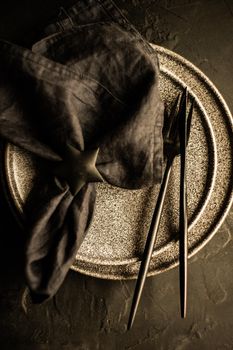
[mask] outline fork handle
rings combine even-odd
[[[164,204],[165,197],[169,180],[171,171],[172,161],[168,161],[165,170],[162,183],[160,189],[155,208],[152,218],[147,240],[145,246],[141,265],[143,266],[147,266],[147,271],[149,266],[149,265],[152,253],[153,253],[154,246],[161,218],[161,216]]]
[[[143,255],[136,284],[133,298],[131,308],[128,325],[128,329],[130,329],[134,321],[134,320],[144,285],[149,267],[150,262],[153,251],[156,238],[160,222],[162,210],[163,210],[164,202],[171,170],[172,163],[174,158],[168,159],[160,189],[152,219],[145,246]]]

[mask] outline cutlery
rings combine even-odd
[[[187,269],[188,263],[188,226],[187,203],[187,196],[186,173],[186,148],[188,141],[188,137],[190,133],[191,121],[193,111],[194,99],[192,101],[189,113],[186,119],[187,101],[187,94],[184,100],[184,107],[182,110],[180,118],[180,127],[179,131],[180,147],[180,204],[179,217],[180,253],[180,263],[179,267],[180,275],[180,295],[181,317],[185,319],[187,312],[187,283],[188,273]]]
[[[171,109],[169,117],[168,123],[164,130],[164,154],[166,161],[166,165],[161,185],[152,219],[147,238],[136,284],[131,307],[128,324],[128,330],[132,327],[140,300],[147,274],[156,239],[161,217],[162,209],[163,211],[164,202],[170,175],[173,162],[176,156],[180,154],[180,129],[181,117],[185,115],[186,117],[187,103],[187,88],[185,88],[181,96],[178,95]],[[191,106],[187,123],[187,141],[190,133],[190,125],[192,110]],[[167,115],[167,111],[165,108],[165,116]]]

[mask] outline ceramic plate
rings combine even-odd
[[[188,238],[189,257],[201,249],[214,235],[223,221],[230,207],[232,201],[233,147],[233,132],[232,117],[226,104],[218,91],[204,74],[184,58],[164,48],[154,46],[158,53],[161,71],[160,78],[160,90],[163,99],[169,107],[175,97],[187,85],[190,93],[195,100],[195,104],[190,137],[187,152],[187,169],[188,219],[189,223]],[[126,190],[99,183],[97,187],[97,197],[94,218],[90,229],[77,255],[76,260],[72,268],[82,273],[100,278],[113,279],[125,279],[136,278],[145,241],[160,185],[141,190]],[[179,207],[179,156],[174,162],[157,240],[155,246],[149,271],[149,275],[154,275],[162,272],[177,265],[179,254],[179,234],[178,229]],[[37,164],[30,154],[8,143],[5,150],[5,166],[8,194],[11,204],[18,218],[23,218],[24,204],[36,179],[40,175],[40,170]]]

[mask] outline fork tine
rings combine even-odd
[[[194,97],[191,102],[191,104],[187,119],[187,142],[186,146],[187,146],[189,139],[191,127],[193,113],[194,107],[194,101],[195,103]]]
[[[187,87],[185,87],[181,96],[181,98],[179,108],[178,114],[180,117],[181,120],[182,118],[186,117],[187,101],[188,94],[187,89]]]
[[[176,111],[178,104],[181,94],[178,94],[171,108],[170,117],[172,119],[173,119],[175,114],[176,114]]]
[[[187,98],[187,88],[184,88],[184,89],[179,100],[178,110],[174,118],[173,119],[173,123],[170,134],[170,139],[172,139],[176,147],[179,148],[180,141],[179,134],[179,129],[182,119],[186,117]]]
[[[170,121],[170,130],[168,131],[171,131],[172,126],[174,123],[174,119],[177,113],[177,107],[179,104],[180,96],[182,95],[178,94],[171,108],[171,111],[169,115]]]
[[[179,106],[181,94],[178,94],[178,95],[175,100],[172,106],[170,114],[170,126],[169,130],[168,137],[171,138],[173,134],[177,124],[177,116],[178,118],[177,107]]]
[[[163,134],[163,138],[166,139],[168,137],[168,133],[170,128],[171,121],[170,123],[169,113],[166,102],[164,104],[164,121],[163,132],[162,130]]]

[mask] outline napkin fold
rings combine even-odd
[[[59,20],[49,26],[45,31],[47,36],[34,45],[31,50],[0,40],[0,137],[28,151],[37,158],[44,175],[39,189],[33,189],[25,205],[27,240],[25,256],[26,278],[34,302],[41,302],[54,295],[63,281],[88,230],[94,210],[95,196],[95,181],[104,181],[112,185],[130,189],[137,189],[161,181],[163,154],[163,106],[158,89],[159,75],[159,67],[156,53],[125,18],[110,0],[98,1],[89,0],[80,2],[67,11],[63,10]]]

